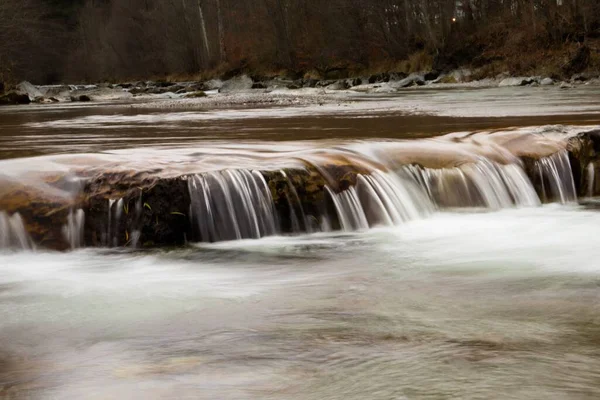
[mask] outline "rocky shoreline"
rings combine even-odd
[[[432,71],[407,75],[402,73],[383,73],[362,77],[331,79],[293,79],[283,76],[272,77],[239,75],[226,80],[216,79],[201,81],[173,82],[163,81],[141,81],[112,84],[108,83],[89,85],[61,85],[37,86],[27,82],[22,82],[13,89],[0,95],[0,105],[45,104],[76,102],[118,102],[143,103],[164,101],[168,106],[176,102],[183,105],[208,106],[263,105],[300,105],[339,101],[339,93],[390,94],[413,89],[520,87],[557,86],[564,90],[581,85],[600,85],[600,74],[576,74],[566,81],[555,80],[549,77],[536,76],[528,77],[512,77],[507,74],[475,81],[470,70],[462,69],[446,73]]]

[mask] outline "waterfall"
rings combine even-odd
[[[535,178],[539,180],[541,184],[541,193],[540,195],[545,202],[558,202],[563,203],[575,202],[577,199],[577,193],[573,175],[567,151],[565,150],[536,161],[534,170]]]
[[[64,236],[66,240],[69,244],[71,249],[75,249],[83,247],[84,243],[84,234],[85,214],[82,209],[79,209],[74,212],[71,209],[67,218],[67,223],[63,227],[62,231]]]
[[[225,170],[189,177],[188,184],[191,199],[190,210],[190,217],[201,241],[212,242],[227,240],[254,239],[279,233],[278,224],[271,193],[261,173],[244,170]]]
[[[484,207],[490,209],[500,209],[514,206],[523,207],[536,206],[541,203],[530,180],[521,166],[517,164],[502,165],[483,158],[475,163],[463,165],[459,167],[442,169],[431,169],[414,166],[403,167],[406,173],[412,176],[416,183],[420,185],[434,204],[442,208],[475,207]]]
[[[588,197],[593,197],[595,193],[595,170],[596,166],[594,162],[591,162],[587,167],[587,193]]]
[[[17,213],[10,216],[4,212],[0,212],[0,249],[7,249],[11,248],[24,249],[34,249],[33,243],[26,230],[21,216]]]
[[[398,225],[406,221],[422,218],[433,210],[433,206],[419,188],[412,182],[392,173],[375,170],[369,175],[357,175],[357,187],[351,187],[337,194],[328,189],[328,193],[333,200],[337,216],[342,230],[347,231],[363,230],[376,226],[389,226]]]

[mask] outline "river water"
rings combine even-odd
[[[68,252],[0,250],[0,397],[10,399],[594,399],[600,397],[600,253],[600,213],[578,205],[568,196],[542,206],[539,201],[520,201],[509,191],[517,207],[501,202],[492,207],[421,207],[416,215],[393,225],[350,232],[324,232],[209,243],[191,243],[183,248],[144,251],[131,248],[80,249]],[[72,154],[85,164],[97,154],[157,162],[175,168],[183,152],[243,152],[246,145],[260,153],[294,151],[307,139],[310,147],[331,147],[342,141],[357,152],[385,139],[416,139],[460,131],[503,130],[520,125],[521,130],[566,132],[600,125],[600,96],[594,87],[572,92],[526,88],[506,90],[416,92],[396,97],[370,98],[337,107],[211,111],[144,109],[106,104],[87,107],[17,108],[0,110],[2,174],[20,174],[46,168],[56,154]],[[418,113],[435,109],[437,116]]]

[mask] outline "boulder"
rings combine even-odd
[[[561,89],[568,89],[573,88],[573,85],[570,84],[566,82],[562,82],[559,87]]]
[[[236,77],[224,82],[223,86],[219,90],[220,93],[228,93],[241,91],[248,90],[252,89],[253,83],[252,79],[246,75],[242,75],[237,77]]]
[[[303,79],[302,86],[305,87],[313,88],[317,86],[318,80],[317,79],[309,78],[304,80]]]
[[[529,85],[537,81],[536,80],[536,79],[532,77],[513,77],[509,78],[505,78],[499,83],[499,87],[511,87],[524,86]]]
[[[91,98],[87,95],[80,95],[78,96],[71,96],[71,98],[70,98],[72,102],[90,102],[91,100]]]
[[[547,77],[547,78],[542,79],[540,83],[543,86],[549,86],[554,85],[554,80],[551,78]]]
[[[388,82],[390,81],[390,74],[388,73],[379,73],[381,74],[377,74],[371,75],[368,79],[368,83],[370,84]]]
[[[425,84],[425,81],[422,75],[416,74],[411,74],[411,75],[404,79],[400,80],[401,81],[391,83],[391,86],[395,88],[406,88],[408,87],[418,85],[416,86],[421,86]]]
[[[424,76],[424,80],[427,81],[434,81],[439,78],[441,72],[433,70],[435,71],[433,71],[427,72]]]
[[[29,99],[33,101],[35,98],[44,96],[43,95],[43,94],[37,87],[30,83],[26,81],[24,81],[17,85],[16,89],[18,93],[28,95]]]
[[[2,96],[0,96],[0,105],[11,105],[28,104],[32,101],[31,100],[28,95],[15,92],[10,92]]]
[[[339,80],[327,86],[326,87],[327,90],[345,90],[349,88],[350,87],[347,82],[346,80]]]

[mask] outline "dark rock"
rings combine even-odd
[[[148,88],[136,87],[134,89],[133,87],[130,91],[131,94],[136,95],[146,93],[148,92]]]
[[[324,80],[335,80],[346,79],[349,77],[349,73],[347,68],[345,67],[339,67],[337,68],[330,68],[324,71],[323,76]]]
[[[331,90],[345,90],[349,88],[350,87],[347,81],[345,80],[339,80],[327,86],[326,89]]]
[[[303,80],[302,85],[303,87],[307,87],[312,88],[316,87],[318,82],[320,82],[316,79],[310,78]]]
[[[360,78],[355,78],[350,80],[349,85],[352,87],[362,85],[362,79]]]
[[[85,95],[81,95],[77,96],[71,96],[71,98],[70,98],[72,102],[90,102],[91,100],[91,98],[89,96]]]
[[[427,81],[433,81],[439,78],[440,74],[440,72],[438,71],[429,71],[431,72],[427,72],[424,76],[424,80]]]
[[[287,88],[291,90],[297,90],[303,87],[302,86],[302,85],[295,82],[296,83],[294,83],[287,85]]]
[[[10,92],[2,96],[0,96],[0,105],[10,105],[29,104],[31,101],[28,95],[26,94],[22,94],[14,92]]]
[[[417,85],[417,86],[421,86],[426,84],[422,76],[417,74],[413,74],[408,77],[400,81],[396,82],[393,83],[392,87],[397,88],[404,88]]]
[[[336,82],[333,80],[319,80],[315,85],[315,87],[319,87],[321,88],[326,87]]]
[[[389,80],[392,81],[396,81],[404,79],[408,77],[409,75],[403,72],[393,72],[389,74],[390,78]]]
[[[267,87],[267,85],[265,83],[261,82],[256,82],[252,84],[252,89],[266,89]]]
[[[168,88],[172,86],[173,84],[170,82],[162,80],[158,81],[157,80],[154,84],[154,86],[162,88]]]
[[[389,82],[392,76],[388,73],[381,73],[379,74],[371,75],[368,80],[369,84],[381,83],[385,82]]]

